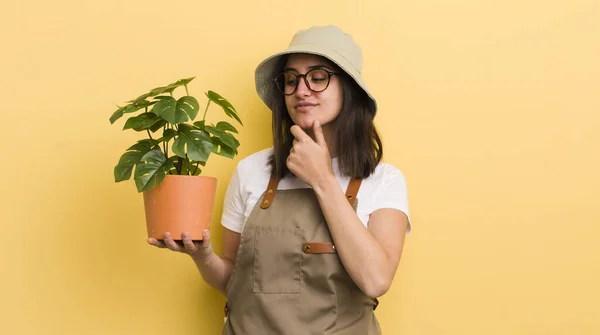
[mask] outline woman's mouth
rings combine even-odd
[[[316,104],[304,102],[303,103],[299,103],[295,105],[295,110],[299,111],[300,112],[307,112],[311,110],[313,108],[317,106],[317,104]]]

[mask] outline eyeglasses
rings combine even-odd
[[[331,77],[337,73],[321,68],[315,68],[310,70],[305,74],[300,74],[290,71],[285,71],[276,76],[274,80],[279,91],[285,95],[292,95],[297,89],[299,83],[299,79],[303,77],[306,85],[311,91],[316,93],[321,92],[327,89],[329,85]]]

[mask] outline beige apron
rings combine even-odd
[[[333,244],[332,239],[316,196],[312,189],[277,190],[278,180],[272,177],[262,199],[254,208],[244,226],[234,268],[226,289],[228,301],[226,307],[227,320],[221,335],[334,335],[372,335],[381,334],[380,328],[373,311],[377,305],[377,301],[366,296],[355,284],[343,266]],[[350,203],[355,205],[355,200],[361,181],[352,179],[345,194]]]

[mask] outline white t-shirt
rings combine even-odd
[[[253,154],[243,159],[238,163],[227,189],[225,197],[223,213],[221,222],[223,226],[235,232],[241,233],[244,224],[267,187],[270,177],[269,157],[273,153],[273,149],[269,148]],[[380,163],[372,175],[363,180],[358,193],[356,197],[358,201],[357,214],[364,225],[368,226],[369,217],[374,211],[384,208],[390,208],[399,210],[405,213],[409,219],[407,234],[411,229],[410,218],[409,214],[406,183],[403,175],[400,170],[389,164]],[[279,182],[278,190],[306,188],[311,187],[295,176],[287,176]],[[336,157],[332,161],[332,168],[341,188],[345,192],[350,180],[348,177],[340,176],[338,169],[338,163]]]

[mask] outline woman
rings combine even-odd
[[[362,53],[351,37],[335,26],[312,28],[298,32],[287,49],[266,59],[256,69],[256,86],[259,95],[273,113],[273,148],[258,152],[239,162],[226,193],[222,224],[225,228],[222,255],[218,256],[212,251],[209,232],[205,230],[203,242],[192,242],[187,234],[182,235],[182,244],[166,233],[162,242],[150,238],[149,244],[189,254],[195,262],[204,280],[227,297],[227,320],[222,334],[381,334],[374,312],[378,298],[385,293],[391,284],[399,262],[405,235],[409,229],[406,187],[402,173],[392,165],[381,163],[382,145],[373,123],[377,104],[369,92],[361,74]]]

